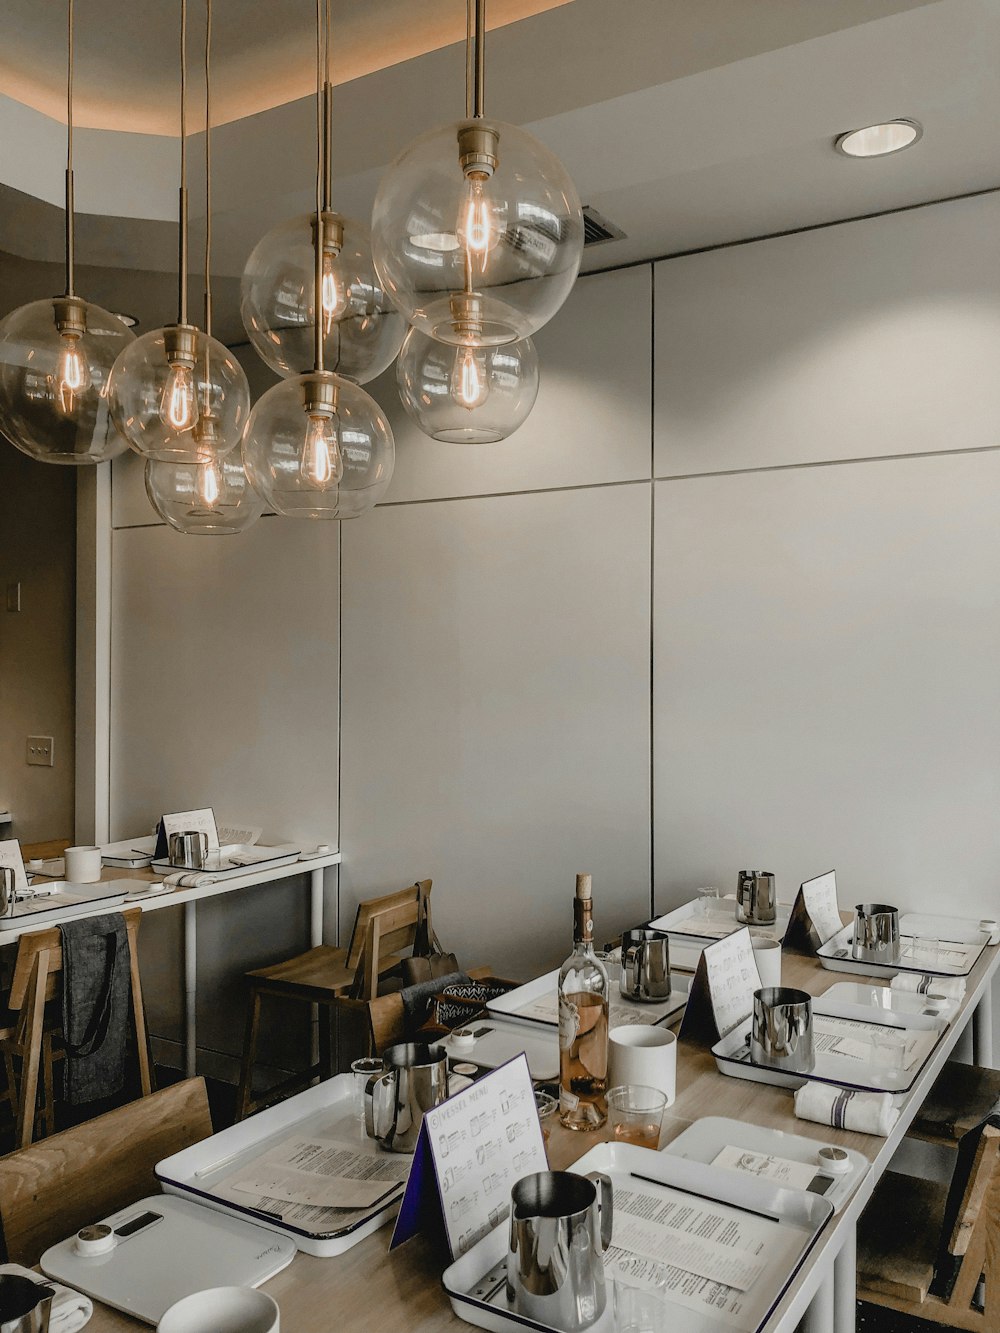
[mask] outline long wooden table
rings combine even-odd
[[[988,948],[968,979],[966,996],[954,1021],[906,1100],[898,1124],[887,1139],[834,1129],[795,1118],[790,1090],[722,1076],[709,1053],[683,1044],[679,1049],[677,1095],[664,1126],[661,1148],[693,1121],[707,1115],[731,1117],[859,1151],[872,1167],[854,1195],[827,1228],[766,1325],[766,1333],[791,1333],[802,1321],[809,1333],[853,1333],[855,1288],[854,1240],[856,1219],[950,1053],[974,1016],[979,1063],[992,1064],[989,1021],[980,1011],[991,1006],[991,983],[1000,961],[1000,947]],[[332,1326],[346,1333],[372,1326],[398,1333],[454,1333],[467,1326],[453,1315],[439,1279],[449,1257],[419,1238],[388,1254],[389,1229],[384,1229],[338,1258],[319,1259],[303,1254],[265,1286],[281,1307],[282,1328],[295,1333],[326,1333]],[[819,995],[844,975],[824,970],[815,960],[785,953],[782,981]],[[604,1133],[572,1133],[556,1126],[549,1143],[550,1165],[565,1168],[603,1137]],[[89,1333],[123,1333],[143,1326],[112,1310],[97,1308]]]

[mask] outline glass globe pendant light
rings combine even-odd
[[[260,518],[264,508],[263,502],[253,489],[244,469],[240,452],[235,449],[223,457],[201,462],[181,462],[147,459],[145,467],[145,484],[148,498],[154,509],[170,526],[183,533],[193,535],[228,535],[244,531]],[[210,330],[212,318],[211,276],[212,218],[211,191],[211,60],[212,0],[206,0],[205,50],[205,189],[206,211],[204,289],[206,331]]]
[[[323,270],[319,304],[324,340],[324,362],[330,370],[364,384],[386,370],[399,352],[406,325],[379,283],[372,260],[368,226],[334,211],[332,201],[332,82],[330,66],[330,5],[325,1],[324,75],[322,96],[323,192],[321,207],[323,226]],[[248,261],[241,281],[241,315],[250,343],[269,367],[282,377],[306,372],[312,367],[316,316],[314,269],[316,213],[308,213],[279,223],[258,242]]]
[[[120,454],[127,448],[109,413],[107,386],[111,368],[120,351],[133,341],[133,334],[119,317],[81,298],[75,293],[75,244],[73,135],[74,1],[68,0],[67,118],[67,154],[65,178],[65,249],[66,291],[62,296],[30,303],[11,312],[0,323],[0,430],[18,449],[39,461],[65,465],[96,464]]]
[[[188,258],[187,123],[187,60],[186,56],[187,0],[181,0],[180,154],[178,300],[178,322],[143,335],[121,353],[112,370],[109,389],[112,412],[118,428],[135,451],[148,458],[177,462],[207,461],[226,454],[239,443],[249,415],[250,397],[245,373],[231,351],[212,336],[207,317],[204,332],[188,321],[187,274]]]
[[[243,445],[244,466],[254,487],[269,506],[285,516],[324,519],[351,519],[369,510],[386,490],[394,467],[394,444],[390,426],[377,404],[357,383],[325,367],[326,342],[322,321],[313,320],[313,369],[275,384],[258,400],[251,413]],[[322,204],[324,148],[320,106],[323,95],[324,3],[316,0],[318,118],[315,229],[313,251],[313,291],[322,292],[326,226]]]
[[[468,444],[495,443],[510,436],[525,421],[535,402],[539,381],[538,356],[531,338],[494,347],[456,346],[435,340],[413,327],[407,334],[396,367],[397,384],[404,408],[423,433],[439,441]]]
[[[430,131],[405,149],[385,174],[375,198],[372,226],[373,259],[380,281],[407,321],[440,342],[481,347],[514,342],[533,334],[558,311],[574,284],[583,252],[583,221],[579,198],[567,171],[543,144],[520,128],[484,117],[485,0],[468,0],[466,120]]]

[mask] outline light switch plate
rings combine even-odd
[[[30,736],[27,738],[26,757],[27,765],[53,766],[54,760],[54,753],[53,738],[46,736]]]

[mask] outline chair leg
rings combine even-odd
[[[13,1056],[10,1046],[5,1043],[3,1050],[6,1084],[6,1091],[3,1099],[9,1104],[12,1120],[16,1122],[17,1114],[17,1081]]]
[[[44,1024],[45,994],[48,970],[48,950],[40,950],[36,958],[25,1017],[26,1027],[26,1040],[24,1050],[16,1132],[16,1147],[26,1147],[31,1143],[33,1135]]]
[[[237,1100],[236,1117],[237,1121],[244,1119],[252,1109],[252,1084],[260,1019],[261,1001],[261,992],[255,986],[251,993],[247,1016],[242,1059],[240,1081]]]
[[[42,1123],[43,1136],[52,1135],[55,1131],[55,1119],[54,1068],[53,1041],[51,1033],[45,1033],[43,1037],[43,1061],[44,1077]]]

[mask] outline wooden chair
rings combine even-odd
[[[949,1328],[996,1333],[1000,1328],[1000,1117],[994,1117],[968,1134],[959,1146],[951,1186],[886,1171],[858,1224],[858,1299]],[[985,1309],[980,1311],[971,1304],[985,1271]]]
[[[926,1141],[952,1146],[967,1133],[1000,1108],[1000,1070],[972,1065],[953,1060],[947,1062],[917,1113],[907,1134]]]
[[[170,1086],[0,1159],[0,1217],[9,1261],[33,1266],[47,1247],[85,1226],[149,1194],[160,1192],[153,1170],[158,1161],[212,1134],[212,1126],[204,1080],[199,1077]]]
[[[15,1141],[18,1147],[26,1147],[34,1137],[39,1076],[43,1078],[42,1128],[49,1134],[54,1128],[54,1065],[62,1055],[55,1042],[62,1024],[46,1020],[46,1006],[60,995],[60,977],[63,965],[60,933],[57,926],[20,935],[8,1002],[13,1021],[0,1031],[0,1045],[3,1051],[8,1080],[14,1078],[14,1060],[22,1062],[18,1084]],[[130,991],[142,1096],[148,1096],[152,1090],[152,1074],[142,997],[138,957],[138,933],[142,912],[138,907],[123,910],[130,951]]]
[[[360,903],[348,949],[322,945],[281,963],[246,973],[250,988],[237,1106],[237,1120],[305,1088],[317,1077],[330,1077],[330,1018],[332,1010],[346,1000],[365,1001],[375,998],[387,975],[397,969],[404,955],[412,951],[421,921],[425,921],[430,936],[430,896],[432,880],[423,880],[404,890]],[[271,1087],[264,1095],[254,1098],[252,1088],[262,1003],[265,996],[320,1006],[320,1063]]]

